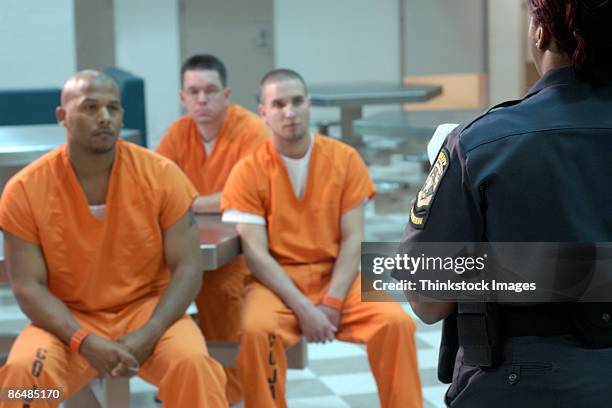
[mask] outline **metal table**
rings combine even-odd
[[[213,270],[225,265],[238,256],[241,252],[240,239],[234,224],[222,223],[220,214],[197,214],[195,217],[199,227],[200,233],[200,246],[204,260],[204,270]]]
[[[353,131],[353,121],[362,118],[363,105],[392,104],[398,104],[412,102],[424,102],[442,93],[442,87],[437,85],[404,85],[396,83],[381,83],[364,83],[317,85],[309,86],[309,93],[313,106],[330,107],[341,107],[341,130],[342,138],[355,138],[359,133]]]
[[[61,126],[57,124],[45,124],[41,125],[0,126],[0,194],[9,179],[22,168],[66,141],[66,136],[65,129]],[[140,138],[140,131],[133,129],[123,129],[119,135],[123,139],[132,142],[138,142]]]
[[[361,135],[376,136],[401,140],[406,145],[405,150],[415,155],[426,155],[427,146],[438,125],[445,123],[463,123],[474,119],[482,114],[485,110],[437,110],[435,111],[416,111],[382,112],[367,118],[360,119],[353,122],[353,126],[356,133]]]
[[[209,214],[205,215],[196,215],[195,217],[199,227],[200,233],[200,246],[203,256],[204,261],[203,270],[214,270],[226,264],[235,258],[241,253],[240,240],[233,224],[225,224],[221,222],[221,216],[217,214]],[[0,283],[6,282],[7,279],[4,268],[3,243],[3,235],[0,231]]]

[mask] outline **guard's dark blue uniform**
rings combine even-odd
[[[523,99],[499,105],[467,126],[459,127],[449,135],[428,178],[411,210],[409,224],[404,235],[404,241],[416,242],[469,241],[513,242],[612,242],[612,86],[596,87],[577,79],[569,67],[547,72]],[[529,336],[506,338],[501,366],[491,368],[464,365],[461,348],[458,353],[452,384],[447,393],[446,402],[451,407],[571,407],[575,406],[612,407],[612,348],[586,349],[570,335],[541,337]]]

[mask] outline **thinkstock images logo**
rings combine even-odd
[[[487,257],[486,253],[481,256],[474,257],[470,256],[445,257],[435,256],[426,256],[424,253],[419,256],[410,256],[406,254],[397,254],[393,257],[387,257],[381,256],[373,258],[372,262],[372,272],[378,275],[382,274],[386,271],[404,271],[413,275],[421,271],[451,271],[459,275],[468,272],[485,270]]]
[[[566,302],[571,301],[594,302],[612,302],[612,242],[418,242],[414,243],[380,242],[364,242],[361,255],[362,297],[368,301],[384,301],[388,299],[406,299],[406,293],[418,293],[421,297],[442,300],[518,302]]]

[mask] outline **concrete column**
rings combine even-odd
[[[336,0],[332,1],[320,0],[274,0],[275,66],[296,69],[310,83],[400,82],[402,77],[400,70],[400,19],[398,15],[398,0]],[[338,120],[340,109],[315,107],[312,111],[311,122],[322,120]],[[364,116],[371,115],[382,110],[398,109],[398,106],[365,106]]]
[[[489,98],[491,106],[509,99],[518,99],[524,95],[526,79],[526,39],[528,26],[526,24],[526,11],[524,2],[519,0],[488,0],[488,34]]]
[[[484,13],[485,5],[483,0],[430,0],[426,1],[418,0],[405,0],[405,36],[404,41],[406,49],[405,74],[413,76],[477,73],[486,71],[486,56],[485,52],[486,36],[485,18]]]
[[[424,103],[405,104],[408,110],[453,109],[478,109],[488,105],[486,41],[487,37],[486,22],[486,0],[405,0],[403,40],[405,50],[403,58],[404,78],[405,83],[426,84],[440,84],[443,89],[442,95]]]
[[[101,70],[107,67],[115,65],[115,44],[114,7],[114,0],[79,0],[74,2],[74,12],[76,39],[76,48],[77,66],[78,70],[87,69],[94,69]]]
[[[333,1],[313,0],[306,2],[298,0],[276,0],[274,4],[275,46],[275,62],[277,66],[284,66],[298,70],[309,83],[335,83],[363,81],[381,81],[385,82],[401,80],[399,57],[399,29],[398,0],[337,0]]]

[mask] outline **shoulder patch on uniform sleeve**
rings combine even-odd
[[[439,152],[437,157],[429,173],[423,186],[417,195],[417,197],[410,211],[410,222],[414,228],[423,229],[432,203],[441,181],[449,166],[450,155],[447,149],[444,146]]]

